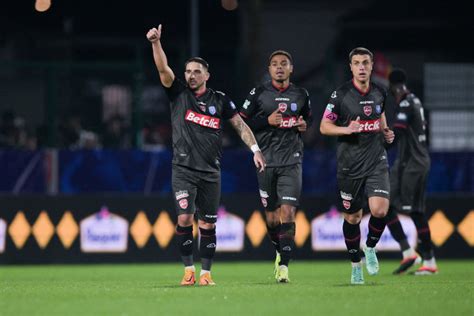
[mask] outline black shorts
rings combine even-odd
[[[197,210],[198,219],[210,223],[215,223],[217,220],[217,210],[219,206],[221,190],[220,172],[205,172],[192,169],[182,166],[173,164],[172,169],[172,186],[176,211],[177,215],[186,214],[194,214]]]
[[[391,193],[390,204],[393,209],[397,212],[408,214],[412,212],[419,212],[423,213],[425,209],[425,193],[429,171],[430,170],[405,170],[401,172],[396,165],[391,171],[390,178],[390,185],[392,189]]]
[[[266,211],[274,211],[283,204],[291,205],[297,207],[299,203],[302,186],[302,171],[301,164],[296,164],[294,165],[279,167],[268,167],[262,172],[257,172],[257,175],[261,200],[263,206]]]
[[[390,184],[388,170],[388,168],[385,161],[376,167],[373,173],[365,177],[353,179],[338,175],[337,179],[342,206],[340,209],[345,213],[352,214],[358,212],[365,204],[366,197],[378,196],[390,199]]]

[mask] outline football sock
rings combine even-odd
[[[199,227],[200,235],[200,252],[202,269],[210,271],[211,269],[212,262],[216,249],[216,229],[214,228],[210,229],[206,229]]]
[[[371,215],[368,225],[369,230],[368,232],[367,239],[366,243],[367,247],[371,247],[371,248],[375,247],[381,236],[384,230],[386,224],[385,217],[381,218],[373,217],[375,216]]]
[[[296,227],[294,222],[289,223],[282,223],[279,237],[280,247],[280,254],[281,256],[280,265],[288,266],[289,262],[292,257],[292,254],[295,247],[294,239],[295,235],[295,231]]]
[[[360,239],[361,237],[360,232],[360,228],[359,224],[351,224],[344,219],[343,228],[343,234],[345,239],[345,243],[352,262],[355,263],[361,261],[360,254]]]
[[[396,212],[391,208],[390,207],[386,217],[385,218],[387,227],[389,228],[390,232],[393,237],[399,244],[402,251],[408,250],[410,247],[409,243],[408,243],[406,234],[405,234]]]
[[[192,232],[193,230],[193,226],[184,227],[177,225],[176,234],[178,246],[184,266],[193,266],[193,254],[192,256],[193,248],[193,236]]]
[[[417,230],[418,238],[418,243],[419,251],[424,261],[433,258],[434,254],[431,239],[430,229],[426,218],[424,214],[420,212],[412,212],[410,215],[413,220]]]
[[[281,226],[280,222],[277,226],[271,227],[270,227],[267,222],[267,231],[272,243],[275,248],[275,249],[278,253],[280,250],[280,244],[279,235],[281,230]]]

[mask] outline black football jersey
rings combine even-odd
[[[384,145],[384,139],[381,127],[381,119],[387,94],[385,90],[379,86],[371,82],[368,92],[364,93],[357,88],[351,80],[334,91],[331,95],[324,114],[325,118],[334,121],[337,126],[348,126],[352,120],[356,120],[360,116],[360,132],[338,137],[337,154],[337,168],[338,176],[342,176],[350,178],[361,178],[369,175],[374,171],[374,167],[382,160],[387,161],[387,155]]]
[[[239,111],[253,131],[258,144],[262,151],[267,163],[267,167],[275,167],[292,165],[302,162],[303,154],[303,144],[301,133],[294,126],[300,116],[303,117],[309,126],[311,123],[312,117],[310,101],[308,92],[303,88],[298,87],[290,83],[287,88],[281,90],[273,86],[270,80],[257,87],[252,89],[246,99]],[[276,127],[269,125],[268,118],[277,108],[282,115],[282,122],[280,126]]]
[[[232,118],[237,112],[235,105],[224,93],[208,88],[202,95],[196,95],[179,80],[175,79],[171,87],[165,89],[170,100],[172,128],[173,158],[171,163],[184,166],[197,170],[211,172],[215,172],[220,170],[220,161],[222,154],[221,141],[222,127],[223,121]]]
[[[425,118],[424,109],[420,100],[414,94],[409,93],[399,103],[396,108],[395,120],[393,128],[397,130],[397,141],[398,150],[397,159],[395,163],[400,165],[399,169],[413,169],[413,171],[418,171],[423,172],[429,168],[430,164],[430,158],[427,144],[426,133],[427,124]]]

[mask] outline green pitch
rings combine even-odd
[[[350,262],[332,261],[295,262],[290,265],[290,284],[275,284],[273,277],[273,262],[215,263],[213,270],[213,277],[217,287],[193,287],[183,288],[177,285],[182,277],[182,268],[180,264],[128,265],[65,265],[43,266],[0,266],[0,315],[287,315],[353,315],[360,316],[395,315],[474,315],[474,261],[438,261],[440,272],[437,276],[391,276],[391,271],[396,268],[398,262],[381,260],[381,274],[371,278],[364,270],[366,284],[361,286],[350,286]]]

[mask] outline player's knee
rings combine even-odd
[[[190,226],[193,225],[194,215],[192,214],[181,214],[180,216],[179,214],[177,221],[179,226],[184,227]]]
[[[208,229],[206,230],[213,229],[216,227],[215,223],[211,223],[200,220],[199,221],[198,225],[199,223],[199,228]]]
[[[359,224],[362,218],[362,213],[360,210],[359,212],[351,214],[344,213],[344,220],[353,225]]]
[[[296,221],[295,220],[295,215],[296,209],[294,206],[288,205],[282,205],[281,208],[281,218],[282,222],[287,223]]]
[[[372,217],[373,216],[377,218],[383,218],[387,215],[388,209],[384,207],[380,207],[372,209],[371,210]]]

